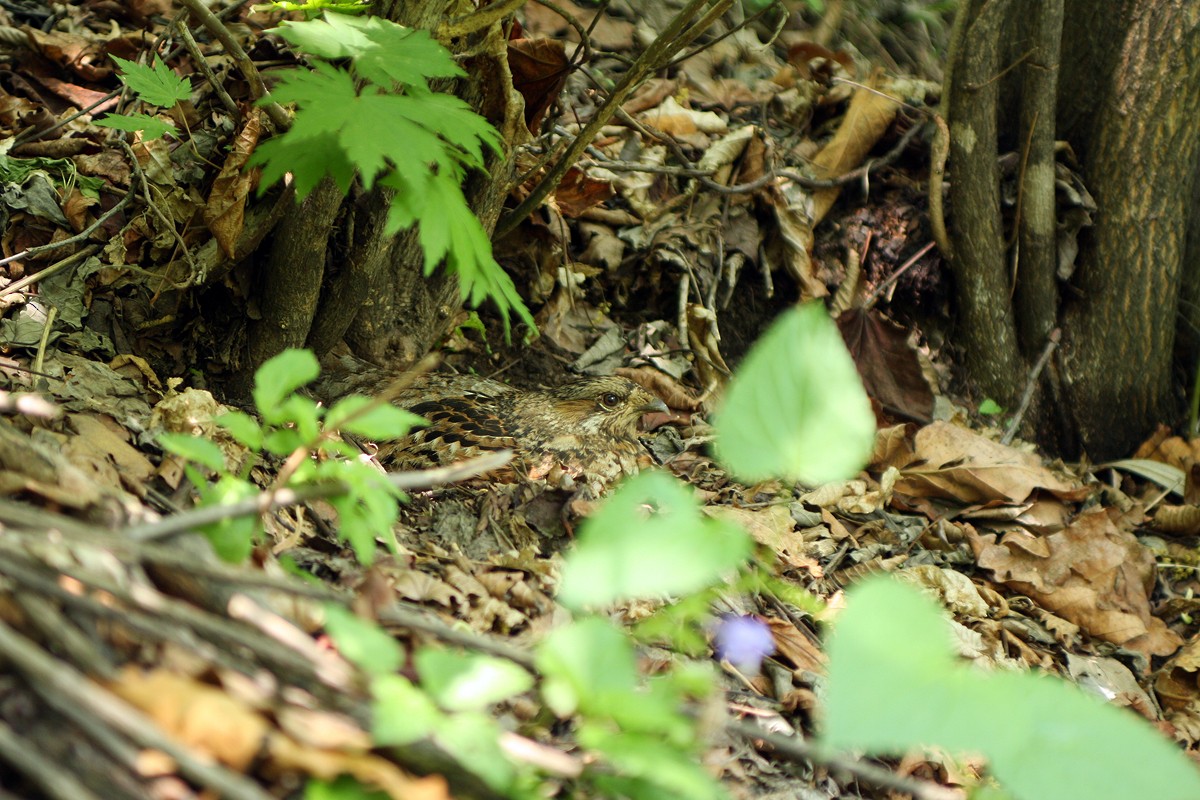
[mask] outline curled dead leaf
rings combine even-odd
[[[1171,655],[1181,644],[1179,637],[1151,612],[1149,597],[1155,565],[1153,555],[1130,532],[1118,528],[1105,510],[1082,515],[1061,531],[1039,537],[1025,531],[1011,531],[998,538],[995,534],[982,535],[967,527],[967,534],[980,567],[991,571],[995,579],[1024,594],[1097,637],[1151,655]]]

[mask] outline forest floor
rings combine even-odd
[[[1004,430],[1020,419],[955,385],[948,268],[934,246],[927,208],[930,122],[938,97],[935,44],[946,32],[915,21],[896,33],[813,26],[797,11],[777,31],[759,19],[642,84],[541,211],[494,247],[536,316],[540,337],[506,344],[493,317],[467,315],[440,349],[442,364],[532,389],[583,375],[623,374],[656,394],[672,409],[647,420],[646,448],[662,468],[692,485],[710,517],[737,521],[775,558],[776,576],[839,608],[843,589],[869,573],[890,572],[935,594],[954,617],[962,657],[992,669],[1045,669],[1133,709],[1194,753],[1200,733],[1196,688],[1196,555],[1175,524],[1196,445],[1164,432],[1124,462],[1103,467],[1052,463]],[[165,1],[88,2],[56,6],[59,19],[0,10],[0,26],[16,35],[0,79],[0,125],[6,145],[0,336],[7,390],[0,394],[0,654],[0,797],[294,797],[306,779],[351,774],[395,797],[489,795],[458,763],[368,749],[369,704],[357,677],[324,636],[321,604],[333,599],[385,624],[402,642],[444,641],[497,654],[523,653],[563,619],[554,599],[564,550],[599,499],[541,482],[419,487],[396,529],[399,550],[365,567],[337,535],[337,513],[320,499],[263,513],[265,535],[246,566],[222,565],[194,533],[193,485],[156,441],[163,430],[215,435],[223,361],[197,310],[216,296],[248,297],[253,258],[228,269],[217,287],[194,276],[252,199],[250,184],[217,180],[228,144],[248,123],[246,88],[230,58],[199,29],[199,50],[244,114],[230,115],[186,49],[165,62],[178,74],[196,76],[185,122],[189,136],[123,144],[92,120],[116,108],[117,77],[109,55],[135,60],[154,41],[165,55],[179,39]],[[803,299],[829,305],[872,398],[880,429],[873,459],[855,480],[817,487],[738,483],[711,457],[709,418],[731,373],[775,315]],[[927,753],[880,763],[906,784],[878,786],[847,768],[813,764],[717,724],[704,762],[735,797],[786,796],[890,796],[889,791],[947,797],[976,780],[982,765]],[[523,7],[521,47],[544,37],[570,57],[585,29],[593,59],[556,89],[538,146],[549,148],[578,131],[601,96],[594,83],[640,49],[665,18],[615,1],[603,9],[561,1]],[[767,620],[776,652],[754,676],[724,665],[730,718],[778,721],[780,730],[813,732],[825,660],[822,625],[811,614],[751,597],[732,610]],[[494,712],[538,752],[541,765],[570,797],[572,771],[584,760],[565,725],[529,697]],[[257,61],[279,61],[282,43],[262,32],[277,19],[243,9],[230,23]],[[281,465],[265,459],[248,474],[270,487]],[[453,789],[409,779],[409,772],[446,774]],[[634,605],[613,612],[627,622],[650,612]],[[320,578],[297,582],[281,562]],[[86,106],[92,111],[56,128],[53,123]]]

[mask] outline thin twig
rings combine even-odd
[[[235,517],[258,513],[265,513],[284,507],[345,494],[350,488],[339,482],[273,490],[252,498],[235,503],[194,508],[155,522],[132,527],[125,531],[125,537],[135,541],[145,541],[162,538]],[[502,467],[511,460],[512,454],[510,450],[502,450],[456,464],[427,470],[389,473],[387,478],[394,487],[403,490],[419,490],[470,478]]]
[[[120,89],[114,90],[80,110],[57,121],[49,127],[40,129],[30,128],[15,137],[14,146],[44,138],[50,134],[82,116],[89,114],[97,108],[120,96],[125,90],[124,86]],[[237,0],[221,10],[217,15],[218,20],[222,20],[234,14],[250,0]],[[163,58],[164,62],[170,61],[185,50],[182,45],[167,53]],[[163,37],[160,35],[150,49],[156,50]]]
[[[568,60],[568,69],[572,69],[579,64],[591,62],[592,52],[590,37],[588,33],[575,17],[556,4],[547,0],[533,0],[559,16],[571,27],[575,30],[580,39],[579,44]]]
[[[26,737],[18,734],[5,723],[0,722],[0,758],[13,769],[23,775],[51,800],[100,800],[99,796],[92,793],[67,770],[63,770],[61,762],[40,749],[28,743]]]
[[[47,244],[29,248],[21,252],[0,260],[0,266],[15,260],[34,257],[43,253],[55,251],[69,245],[86,240],[92,233],[122,209],[132,199],[132,186],[131,191],[127,194],[107,212],[97,218],[95,222],[79,233],[68,238],[52,242]],[[12,284],[0,291],[1,296],[17,291],[42,277],[47,270],[43,270],[35,275]],[[88,255],[99,250],[99,245],[86,250]]]
[[[749,17],[746,17],[738,24],[709,41],[695,47],[676,57],[666,64],[664,68],[671,68],[713,47],[756,21],[773,9],[778,8],[783,9],[786,17],[787,12],[780,0],[774,0]]]
[[[239,671],[253,670],[260,664],[243,656],[245,639],[240,642],[229,636],[215,636],[209,631],[207,639],[201,637],[169,607],[158,606],[147,610],[108,591],[112,584],[81,572],[80,568],[55,570],[53,576],[40,574],[27,561],[32,558],[25,550],[34,534],[19,531],[19,548],[0,540],[0,552],[4,552],[5,558],[0,564],[0,572],[19,587],[18,594],[45,596],[70,609],[73,618],[85,615],[93,619],[114,622],[145,639],[174,643],[195,653],[204,661]],[[81,593],[64,588],[60,583],[64,576],[96,592]],[[229,624],[213,616],[216,625]],[[259,642],[260,638],[256,636],[250,642]],[[105,599],[97,600],[96,593]]]
[[[279,131],[290,129],[291,121],[287,113],[281,106],[270,99],[270,95],[256,67],[244,50],[221,20],[199,0],[179,0],[180,4],[186,7],[196,21],[203,25],[223,46],[249,84],[254,98],[264,101],[261,105],[272,122]]]
[[[27,276],[7,286],[0,289],[0,298],[16,293],[41,280],[59,273],[92,255],[101,249],[99,245],[91,245],[36,273]],[[29,255],[35,255],[34,251],[42,251],[46,249],[54,249],[62,243],[58,242],[51,246],[42,246],[28,249],[22,253],[0,260],[0,266],[12,260]]]
[[[477,32],[498,22],[507,16],[514,13],[526,0],[501,0],[471,12],[445,21],[434,30],[434,38],[444,43],[452,39],[464,37]]]
[[[698,22],[688,28],[688,22],[711,0],[689,0],[624,75],[621,81],[608,96],[554,167],[548,170],[531,192],[517,207],[498,221],[494,234],[499,237],[512,230],[537,209],[608,121],[644,79],[657,70],[678,52],[689,45],[703,30],[702,26],[708,24],[732,5],[732,0],[716,0]]]
[[[403,373],[394,380],[381,392],[333,426],[325,427],[314,442],[301,446],[291,453],[278,471],[270,489],[282,488],[300,466],[322,442],[332,439],[342,429],[380,407],[389,403],[417,380],[420,376],[436,367],[440,360],[440,354],[432,353],[423,358],[414,368]]]
[[[218,795],[233,800],[270,800],[270,796],[253,781],[220,766],[177,743],[142,713],[86,678],[83,674],[50,656],[33,642],[0,621],[0,648],[9,666],[19,672],[46,703],[71,720],[83,717],[98,717],[122,735],[129,737],[143,747],[162,751],[174,760],[181,774],[198,784],[210,788]]]
[[[653,174],[664,174],[697,179],[707,188],[721,194],[740,194],[756,192],[782,177],[805,188],[816,189],[841,187],[858,181],[880,169],[895,162],[924,126],[917,124],[904,133],[894,146],[883,156],[835,178],[821,179],[810,177],[791,169],[781,169],[769,171],[753,181],[741,184],[725,185],[711,179],[714,170],[698,169],[684,157],[685,167],[650,165],[639,165],[633,162],[605,161],[598,152],[593,151],[594,159],[579,161],[581,167],[593,166],[618,172],[626,171]]]
[[[641,164],[636,162],[614,161],[604,160],[602,156],[597,156],[592,159],[581,159],[577,165],[581,168],[599,168],[617,172],[637,172],[649,174],[661,174],[679,177],[692,178],[709,177],[715,173],[715,169],[701,169],[664,165]]]
[[[67,125],[72,121],[90,113],[99,107],[106,104],[120,96],[124,90],[124,86],[107,94],[85,107],[48,127],[43,129],[35,128],[29,128],[14,138],[13,143],[14,147],[44,138],[53,132]]]
[[[151,185],[142,171],[136,154],[124,138],[117,138],[118,142],[124,149],[130,160],[135,181],[141,185],[146,205],[173,237],[189,268],[188,280],[180,288],[186,288],[200,274],[200,270],[194,259],[190,249],[177,229],[175,222],[167,217],[156,205],[151,194]]]
[[[488,653],[508,660],[536,674],[535,658],[530,652],[490,637],[486,637],[469,631],[451,627],[427,612],[415,610],[399,604],[393,604],[379,611],[379,621],[388,625],[397,626],[426,633],[448,643]]]
[[[915,264],[935,246],[936,242],[929,242],[908,259],[905,263],[890,275],[873,290],[864,303],[864,308],[868,309],[874,306],[884,291]]]
[[[51,305],[48,309],[41,336],[32,366],[33,372],[39,372],[43,371],[45,355],[54,323],[58,314],[58,307]]]
[[[237,105],[226,90],[222,82],[218,80],[198,46],[188,25],[178,24],[177,29],[185,47],[221,103],[234,120],[240,120],[241,115]]]
[[[1031,403],[1036,390],[1039,378],[1061,340],[1061,329],[1055,328],[1049,335],[1047,343],[1028,376],[1026,387],[1017,410],[1014,416],[1001,439],[1001,443],[1007,445],[1011,443],[1015,437],[1018,429]]]
[[[826,755],[799,737],[770,733],[756,726],[742,722],[733,722],[726,725],[728,730],[754,742],[766,743],[776,754],[801,763],[818,764],[843,771],[863,781],[879,787],[891,789],[910,795],[918,800],[957,800],[962,796],[959,792],[930,783],[907,778],[850,756]]]

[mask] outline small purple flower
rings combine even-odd
[[[762,659],[776,651],[772,633],[768,625],[759,617],[750,615],[744,616],[724,615],[714,629],[714,645],[717,657],[728,661],[743,672],[753,675],[758,673]]]

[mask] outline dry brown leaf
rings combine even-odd
[[[524,626],[528,623],[529,619],[528,615],[504,602],[495,598],[488,597],[483,599],[467,613],[467,619],[473,629],[479,631],[511,631]]]
[[[255,759],[270,728],[265,719],[219,689],[161,670],[145,672],[135,667],[127,667],[107,687],[115,694],[145,713],[170,736],[190,748],[209,755],[235,770],[244,771]]]
[[[579,168],[571,167],[560,181],[554,192],[554,201],[564,217],[577,218],[589,209],[605,202],[616,195],[616,190],[610,181],[597,179]]]
[[[582,242],[586,243],[578,258],[580,262],[608,270],[615,270],[621,265],[626,247],[625,242],[618,237],[611,225],[582,221],[578,225],[577,234]],[[585,218],[595,211],[594,207],[582,212]],[[636,221],[630,221],[625,224],[636,224]]]
[[[642,120],[658,130],[689,143],[707,145],[707,137],[703,134],[718,135],[725,133],[728,129],[728,123],[724,118],[714,112],[698,111],[682,107],[672,96],[668,96],[659,106],[639,115]]]
[[[1036,490],[1046,491],[1064,501],[1077,501],[1087,496],[1090,491],[1076,480],[1068,480],[1043,467],[1036,455],[1000,444],[959,426],[945,422],[935,422],[916,433],[911,464],[897,463],[903,472],[895,484],[895,491],[918,497],[927,496],[956,500],[965,504],[981,504],[991,502],[1018,504],[1026,502]]]
[[[678,80],[662,78],[651,78],[641,83],[631,96],[622,106],[623,110],[632,115],[657,107],[667,98],[679,91],[680,85]]]
[[[87,225],[87,210],[98,203],[98,200],[85,196],[76,188],[71,188],[67,196],[62,202],[62,209],[73,230],[79,232]]]
[[[257,170],[244,170],[246,163],[258,142],[263,130],[262,109],[254,108],[236,137],[219,173],[212,186],[204,210],[205,223],[216,239],[223,253],[231,259],[236,257],[235,247],[243,229],[245,206],[250,193],[257,182]]]
[[[1188,453],[1189,449],[1184,441],[1178,436],[1173,436],[1170,427],[1160,424],[1156,431],[1138,447],[1132,458],[1136,459],[1149,458],[1166,462],[1177,466],[1181,466],[1180,456]]]
[[[991,571],[995,579],[1024,594],[1097,637],[1151,655],[1171,655],[1181,644],[1179,637],[1167,628],[1164,622],[1151,614],[1149,592],[1153,585],[1154,557],[1130,532],[1119,529],[1105,510],[1084,514],[1062,531],[1039,537],[1025,531],[1011,531],[998,540],[995,534],[980,535],[967,526],[966,531],[980,567]]]
[[[813,638],[787,620],[768,616],[766,621],[771,631],[779,655],[785,657],[795,666],[796,670],[824,674],[827,658]]]
[[[394,579],[394,589],[399,597],[418,602],[433,602],[447,608],[460,607],[466,605],[466,598],[445,582],[416,569],[407,569],[399,572]]]
[[[1176,709],[1200,709],[1200,638],[1193,637],[1171,658],[1164,665],[1156,677],[1154,686],[1156,693],[1165,706]]]
[[[615,323],[601,312],[583,301],[573,299],[570,292],[560,287],[550,298],[538,313],[536,320],[541,334],[568,353],[582,354],[589,348],[598,333],[602,334],[617,327]]]
[[[1168,505],[1162,505],[1157,508],[1153,518],[1153,527],[1157,530],[1179,536],[1194,536],[1200,533],[1200,507],[1193,505],[1178,506]]]
[[[1113,658],[1091,655],[1068,653],[1066,657],[1070,676],[1077,683],[1086,688],[1097,691],[1111,703],[1120,706],[1128,706],[1152,721],[1158,719],[1156,705],[1141,687],[1133,674],[1125,665]]]
[[[927,590],[935,595],[939,602],[954,614],[975,617],[987,617],[989,612],[989,607],[970,578],[956,571],[927,564],[913,566],[894,572],[894,576],[907,583]]]
[[[699,304],[688,304],[687,313],[689,342],[692,350],[698,354],[695,365],[706,393],[714,392],[725,383],[726,376],[731,372],[720,351],[720,341],[715,314]]]
[[[759,509],[749,509],[730,506],[704,506],[703,511],[712,518],[724,520],[734,523],[750,534],[756,541],[777,551],[798,546],[802,543],[795,535],[795,523],[787,506],[781,505],[774,505]]]
[[[325,750],[333,749],[354,752],[365,752],[373,748],[371,735],[348,716],[327,711],[287,706],[276,711],[275,716],[281,730],[302,745]]]
[[[436,775],[419,778],[409,776],[394,764],[376,755],[359,753],[347,753],[304,746],[283,735],[271,735],[268,741],[268,756],[273,767],[282,771],[294,771],[331,781],[343,774],[351,775],[366,786],[378,788],[394,800],[452,800],[445,778]]]
[[[912,450],[908,441],[908,426],[903,424],[889,427],[882,427],[877,429],[874,442],[874,448],[868,467],[872,472],[881,471],[889,467],[901,465],[909,462],[912,457]]]
[[[5,76],[5,86],[0,88],[0,123],[10,129],[29,126],[39,129],[54,124],[55,118],[49,109],[49,104],[45,99],[37,100],[42,94],[35,85],[18,74],[9,72]],[[110,105],[117,103],[115,98],[110,101]]]
[[[477,581],[485,587],[492,597],[506,599],[515,585],[521,581],[523,576],[518,572],[506,570],[484,570],[477,574]]]
[[[561,40],[548,38],[519,38],[508,41],[507,58],[512,77],[512,87],[524,98],[524,116],[527,129],[536,136],[547,111],[558,99],[570,71],[565,45]]]
[[[1065,645],[1075,639],[1079,634],[1080,630],[1078,626],[1044,609],[1037,608],[1032,615],[1061,643]]]
[[[70,440],[67,447],[68,457],[78,466],[95,470],[95,474],[107,474],[115,467],[115,479],[111,485],[117,489],[122,482],[136,486],[151,477],[155,471],[154,465],[138,450],[130,445],[125,437],[120,436],[94,415],[72,414],[67,417],[71,427],[78,435]]]
[[[111,76],[114,70],[114,65],[102,51],[101,46],[94,38],[56,30],[47,32],[26,25],[21,31],[29,38],[30,46],[37,52],[65,70],[72,71],[92,82],[101,82]]]
[[[68,461],[61,452],[47,447],[16,431],[6,422],[0,421],[0,497],[26,491],[72,509],[89,509],[106,498],[103,489],[82,470]]]
[[[876,309],[852,308],[837,316],[837,324],[844,340],[854,359],[857,370],[870,397],[876,400],[891,417],[926,422],[932,418],[934,397],[915,351],[909,344],[907,330],[886,318]]]
[[[858,167],[890,125],[900,107],[899,100],[876,88],[880,82],[876,75],[869,86],[857,89],[853,94],[849,108],[836,133],[814,158],[813,163],[819,177],[837,177]],[[814,226],[821,221],[838,197],[840,187],[814,191],[812,222]]]
[[[586,30],[590,31],[589,36],[592,46],[604,50],[624,52],[633,46],[634,23],[610,13],[599,13],[596,7],[577,4],[569,0],[557,0],[554,10],[535,4],[528,4],[522,11],[525,22],[525,30],[539,35],[561,37],[573,42],[578,41],[577,31],[564,21],[564,14],[577,21]]]
[[[772,549],[782,561],[792,568],[805,571],[817,578],[823,577],[824,573],[817,559],[810,554],[811,549],[802,532],[795,529],[795,523],[788,508],[784,506],[772,506],[762,510],[743,509],[727,506],[705,505],[702,510],[711,517],[730,521],[744,528],[759,543]]]
[[[761,254],[762,259],[770,269],[782,265],[800,286],[800,300],[809,300],[826,296],[829,292],[824,282],[818,275],[812,257],[814,241],[813,229],[814,223],[811,195],[792,183],[770,185],[760,196],[772,207],[777,225]]]

